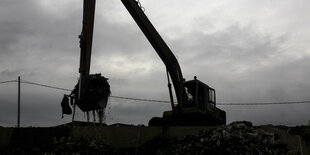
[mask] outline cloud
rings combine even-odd
[[[265,1],[260,3],[246,2],[220,2],[215,3],[200,1],[186,5],[178,1],[163,2],[156,2],[146,1],[143,5],[148,16],[176,56],[180,64],[185,78],[190,80],[196,75],[202,81],[216,89],[218,102],[256,102],[298,100],[310,100],[308,94],[310,89],[309,76],[309,39],[308,30],[309,24],[304,16],[307,11],[302,3],[284,2],[279,5]],[[15,79],[21,74],[22,79],[60,87],[71,88],[77,83],[80,52],[78,38],[82,25],[82,1],[48,1],[24,0],[10,1],[0,1],[0,75],[2,81]],[[124,7],[119,2],[111,1],[98,1],[96,11],[92,58],[91,73],[101,73],[109,79],[113,95],[164,100],[169,100],[165,66]],[[50,89],[27,85],[22,85],[25,125],[44,125],[48,126],[70,121],[70,117],[59,121],[59,105],[64,92]],[[227,111],[229,121],[248,119],[257,124],[272,123],[292,124],[305,123],[310,116],[304,111],[309,107],[305,106],[286,106],[250,107],[220,107]],[[154,103],[135,102],[111,99],[111,122],[131,122],[135,124],[145,123],[153,116],[160,116],[162,112],[169,109],[169,105],[161,105]],[[0,87],[0,101],[4,107],[1,111],[0,124],[14,125],[16,107],[10,106],[15,100],[16,87],[8,84]],[[79,119],[83,119],[83,113],[78,112]],[[243,12],[248,10],[254,10],[251,14]],[[167,3],[176,5],[166,5]]]

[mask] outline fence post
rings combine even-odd
[[[20,128],[20,76],[18,76],[18,107],[17,122],[17,127]]]

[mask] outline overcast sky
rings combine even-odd
[[[249,0],[224,0],[220,1],[210,0],[140,0],[148,17],[177,57],[183,72],[183,76],[189,80],[195,76],[216,90],[218,102],[225,103],[231,102],[238,103],[296,101],[310,100],[310,15],[310,1],[306,0],[263,0],[259,1]],[[80,52],[78,36],[82,27],[82,0],[0,0],[0,81],[13,80],[20,76],[24,80],[72,89],[77,82]],[[169,100],[165,69],[164,65],[123,5],[120,0],[97,0],[95,20],[91,73],[101,73],[108,78],[111,86],[112,95],[141,98],[165,100]],[[70,115],[61,120],[61,108],[60,104],[63,94],[68,92],[30,85],[22,84],[21,89],[21,126],[51,126],[71,121]],[[228,123],[238,120],[248,120],[257,125],[264,124],[279,124],[290,125],[307,124],[310,119],[310,104],[297,104],[293,105],[243,106],[217,106],[226,111]],[[106,111],[108,124],[119,122],[131,124],[146,124],[152,116],[161,116],[163,111],[171,109],[170,104],[132,101],[111,98]],[[17,83],[0,84],[0,126],[15,126],[17,118]],[[78,110],[77,115],[77,120],[85,120],[84,114]]]

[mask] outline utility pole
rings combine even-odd
[[[18,76],[18,107],[17,122],[17,127],[20,128],[20,76]]]

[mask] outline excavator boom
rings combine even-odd
[[[172,111],[168,111],[164,112],[163,117],[154,117],[149,121],[149,125],[220,125],[226,123],[226,113],[220,109],[216,108],[215,95],[215,90],[207,85],[200,81],[195,77],[194,80],[188,81],[183,81],[183,77],[180,66],[176,58],[165,42],[157,31],[144,13],[139,4],[136,0],[121,0],[124,5],[131,15],[144,34],[155,50],[161,59],[164,63],[169,74],[168,77],[169,82],[169,75],[171,77],[178,103],[177,109],[174,108],[172,95],[170,87],[170,83],[168,83],[172,106]]]
[[[169,73],[172,80],[176,95],[178,103],[179,106],[182,107],[186,98],[183,80],[182,70],[181,72],[180,66],[175,56],[165,42],[151,23],[138,4],[139,3],[134,0],[121,0],[124,5],[125,6],[140,28],[157,53],[164,63]]]

